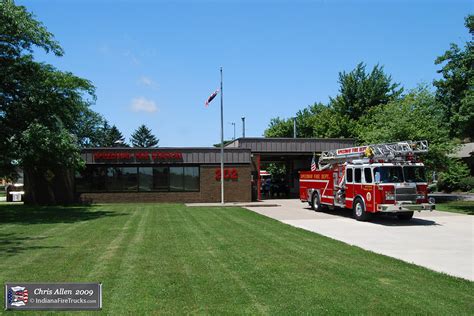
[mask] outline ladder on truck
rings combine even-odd
[[[421,141],[404,141],[391,143],[374,144],[363,146],[339,149],[327,151],[322,153],[319,159],[319,169],[323,170],[335,163],[340,163],[364,158],[392,160],[398,158],[403,158],[409,155],[428,152],[428,142],[425,140]]]

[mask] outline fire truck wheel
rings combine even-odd
[[[321,205],[319,195],[318,193],[314,193],[312,196],[311,203],[311,208],[315,211],[320,211],[321,209]]]
[[[353,215],[356,220],[361,221],[366,221],[370,219],[370,216],[371,214],[365,211],[365,206],[363,202],[359,198],[355,200],[353,208]]]
[[[405,212],[399,213],[397,214],[397,218],[400,220],[407,221],[411,219],[413,217],[414,213],[413,211],[409,212]]]

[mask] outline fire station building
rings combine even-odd
[[[123,147],[86,149],[82,151],[82,156],[86,163],[85,169],[75,175],[74,192],[77,201],[98,203],[105,202],[220,202],[220,180],[223,175],[224,181],[225,202],[247,202],[262,198],[260,190],[261,184],[260,171],[271,163],[281,165],[286,172],[283,180],[287,188],[284,195],[295,198],[298,194],[298,171],[309,169],[313,155],[328,150],[353,146],[355,142],[351,139],[312,139],[290,138],[239,138],[226,146],[224,152],[224,175],[220,171],[220,148],[189,148],[185,147],[175,148],[133,148]]]

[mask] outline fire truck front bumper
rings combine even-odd
[[[402,212],[416,211],[420,212],[421,211],[432,211],[436,208],[434,203],[409,204],[405,203],[397,203],[393,204],[379,204],[377,208],[378,211],[381,212],[391,213]]]

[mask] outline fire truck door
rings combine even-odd
[[[341,187],[340,189],[339,184],[339,174],[336,170],[336,172],[333,172],[333,193],[334,201],[335,205],[339,205],[343,203]]]
[[[353,199],[354,195],[353,176],[353,169],[351,168],[347,168],[346,171],[346,202],[349,202],[350,204],[351,205],[347,207],[352,207],[351,202]]]

